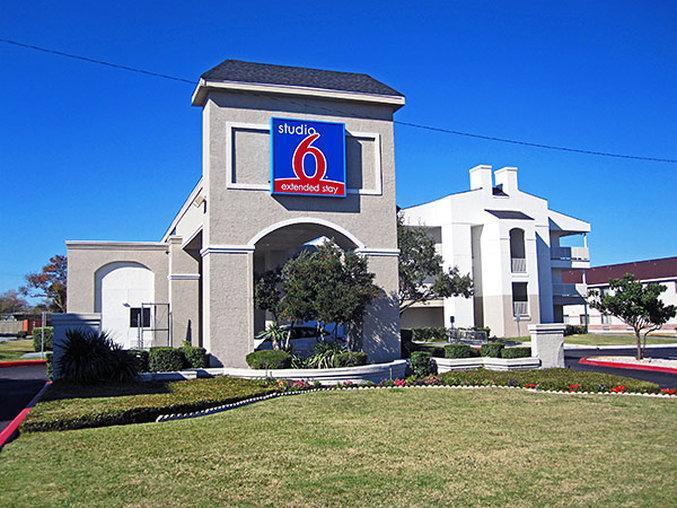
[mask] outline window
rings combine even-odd
[[[146,328],[150,328],[150,307],[146,308],[130,308],[130,327],[135,328],[140,326]],[[140,320],[142,309],[143,311],[142,321],[140,324]]]
[[[579,317],[581,326],[582,325],[586,325],[585,326],[589,325],[589,315],[583,314],[582,313]]]
[[[601,320],[602,324],[607,325],[611,324],[611,317],[612,316],[603,314],[602,316],[601,314]]]

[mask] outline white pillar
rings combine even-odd
[[[554,324],[539,324],[528,326],[531,337],[531,341],[532,357],[536,357],[540,359],[541,363],[541,368],[562,368],[565,366],[564,359],[564,332],[565,328],[564,324],[556,323]]]

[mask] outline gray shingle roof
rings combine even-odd
[[[215,67],[203,73],[201,77],[208,81],[222,81],[267,84],[304,87],[393,96],[403,96],[403,94],[366,74],[332,71],[299,67],[284,66],[232,60],[226,60]]]

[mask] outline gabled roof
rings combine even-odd
[[[226,60],[202,74],[201,78],[206,81],[215,82],[234,82],[254,84],[263,84],[310,88],[362,93],[366,94],[403,97],[403,94],[366,74],[276,65],[241,61],[237,60]]]
[[[599,266],[590,268],[586,270],[573,270],[567,271],[562,274],[562,279],[564,283],[578,283],[582,282],[582,272],[586,271],[586,281],[588,285],[606,284],[609,280],[621,278],[626,274],[633,274],[637,280],[656,280],[672,278],[677,278],[677,256],[666,258],[656,259],[634,262]]]

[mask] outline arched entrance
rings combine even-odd
[[[254,248],[254,265],[253,274],[254,278],[267,271],[282,267],[286,261],[305,250],[314,250],[321,242],[332,241],[344,251],[359,249],[363,244],[351,234],[338,226],[322,221],[301,221],[281,223],[270,228],[255,237]],[[272,315],[254,307],[254,332],[256,336],[264,331]],[[299,341],[299,347],[307,349],[312,347],[313,340]]]

